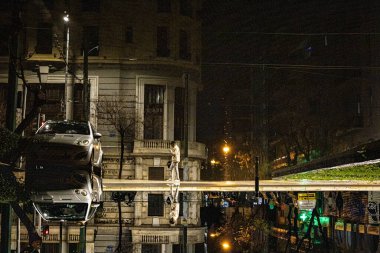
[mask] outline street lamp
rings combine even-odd
[[[221,243],[223,244],[221,245],[223,249],[223,250],[227,251],[230,250],[231,246],[229,242],[225,241]]]
[[[65,95],[66,103],[66,119],[69,120],[73,119],[73,86],[71,82],[69,84],[68,80],[68,76],[69,68],[68,70],[69,58],[69,14],[65,12],[63,19],[65,23],[66,27],[66,45],[65,66],[65,89],[66,97]]]
[[[230,152],[230,148],[226,143],[223,147],[223,149],[222,149],[225,155],[226,155]]]

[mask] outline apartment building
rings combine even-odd
[[[201,47],[199,11],[201,7],[201,0],[114,0],[110,1],[96,0],[67,1],[34,0],[22,3],[22,12],[18,44],[18,50],[21,62],[16,69],[21,73],[21,64],[28,89],[24,87],[22,80],[18,78],[18,118],[29,112],[34,100],[34,90],[41,86],[46,95],[47,104],[43,106],[40,116],[26,133],[32,133],[40,120],[71,118],[77,120],[89,119],[103,136],[102,141],[105,154],[104,178],[118,178],[119,169],[120,137],[113,125],[99,119],[97,105],[99,101],[109,100],[123,101],[137,122],[131,139],[127,141],[121,179],[164,180],[170,176],[166,166],[170,159],[169,144],[173,139],[179,143],[182,151],[188,146],[188,159],[180,164],[181,180],[200,180],[200,166],[206,156],[204,144],[196,142],[196,105],[197,93],[201,87],[200,74],[200,55]],[[185,241],[188,252],[200,252],[204,242],[204,230],[200,222],[200,194],[181,192],[180,197],[182,201],[178,223],[172,227],[169,223],[169,205],[165,201],[169,193],[169,186],[166,192],[137,192],[132,203],[128,198],[121,202],[123,252],[179,252]],[[102,207],[86,227],[86,252],[112,252],[117,248],[119,231],[118,216],[118,205],[114,200],[114,194],[107,192]],[[9,61],[7,33],[16,30],[12,18],[12,1],[2,1],[0,23],[1,36],[0,53],[0,101],[6,101]],[[61,246],[65,252],[74,252],[79,242],[80,226],[75,224],[50,223],[49,236],[45,237],[42,252],[58,252]],[[12,230],[12,249],[16,249],[17,239],[21,239],[21,246],[27,242],[27,232],[21,229],[20,236],[16,236],[16,218]],[[89,87],[89,104],[86,103],[86,86]],[[84,79],[88,68],[88,86]],[[1,118],[5,118],[5,111],[0,110]],[[48,73],[39,72],[42,65]],[[85,58],[84,49],[88,55],[88,64]],[[69,21],[65,22],[63,17],[68,15]]]

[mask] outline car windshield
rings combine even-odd
[[[84,122],[83,123],[79,122],[47,122],[38,130],[37,134],[45,134],[49,133],[60,134],[71,134],[88,135],[91,133],[90,132],[88,124]]]
[[[70,167],[66,167],[60,166],[56,167],[52,166],[48,166],[49,170],[41,174],[38,170],[30,172],[29,177],[30,182],[33,182],[33,189],[41,191],[48,190],[58,190],[79,189],[85,189],[87,186],[87,178],[83,173],[69,172]],[[62,169],[68,170],[62,173]]]
[[[88,205],[85,203],[54,203],[56,204],[50,203],[36,203],[35,205],[36,207],[40,212],[44,219],[49,220],[59,220],[84,221],[86,217],[87,209]]]

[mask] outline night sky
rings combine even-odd
[[[361,1],[345,0],[317,1],[296,0],[266,1],[231,0],[206,0],[203,5],[202,16],[202,83],[204,87],[203,91],[199,93],[197,121],[197,140],[208,145],[220,142],[224,137],[224,131],[225,121],[223,104],[230,99],[237,99],[233,89],[247,90],[250,83],[252,67],[257,71],[262,63],[269,64],[297,65],[301,64],[329,66],[344,65],[377,64],[373,62],[362,62],[362,55],[368,53],[356,47],[355,40],[359,41],[368,36],[376,36],[377,18],[380,8],[380,1]],[[313,71],[308,78],[312,81],[319,79],[324,82],[331,77],[343,77],[351,74],[346,71],[334,70]],[[267,71],[268,78],[280,78],[284,75],[277,69]],[[303,68],[296,71],[309,71]],[[240,109],[246,110],[245,106]]]

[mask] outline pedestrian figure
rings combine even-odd
[[[170,195],[169,197],[171,201],[170,207],[169,220],[169,221],[171,225],[175,225],[177,222],[179,216],[179,212],[180,206],[178,199],[179,190],[179,186],[177,184],[176,186],[172,185],[170,187]]]
[[[179,179],[179,174],[178,165],[180,161],[180,150],[178,146],[175,141],[172,141],[170,144],[171,147],[170,152],[172,156],[171,159],[171,164],[169,169],[171,170],[171,179],[168,180],[171,181],[178,181],[179,184],[180,177]]]

